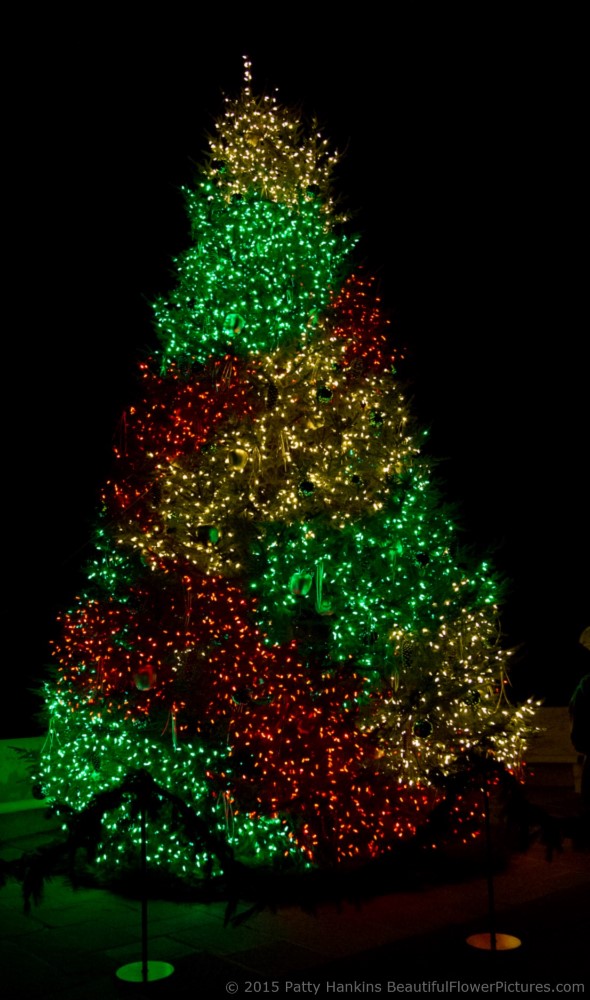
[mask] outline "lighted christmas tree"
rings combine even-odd
[[[452,519],[435,486],[396,375],[392,334],[371,278],[351,268],[353,240],[331,194],[331,175],[336,159],[314,126],[308,130],[273,98],[254,95],[248,63],[239,99],[227,101],[198,184],[186,193],[193,243],[175,262],[177,279],[172,293],[154,304],[161,350],[141,366],[142,392],[125,414],[112,480],[108,482],[86,591],[62,618],[57,681],[46,690],[51,727],[42,763],[42,787],[49,798],[81,810],[97,792],[116,787],[132,769],[146,768],[160,786],[179,796],[246,862],[317,865],[373,858],[414,835],[448,794],[450,779],[469,772],[479,755],[514,773],[519,768],[530,706],[511,708],[504,696],[507,654],[499,643],[496,582],[486,563],[469,567],[459,556]],[[189,877],[211,861],[206,852],[195,859],[172,822],[151,847],[151,860]],[[101,857],[109,864],[125,858],[125,804],[105,822]],[[479,826],[472,802],[453,805],[455,830],[465,839]]]

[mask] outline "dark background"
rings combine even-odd
[[[581,25],[556,21],[474,20],[422,13],[422,23],[385,22],[365,3],[355,22],[317,25],[312,11],[283,9],[281,27],[275,10],[237,20],[231,10],[214,14],[129,21],[87,9],[84,23],[50,16],[8,39],[16,62],[6,127],[10,142],[7,215],[17,219],[6,231],[10,271],[8,304],[6,532],[12,567],[7,573],[9,657],[6,664],[5,737],[35,733],[33,688],[45,674],[56,617],[83,583],[101,485],[109,473],[112,442],[122,410],[136,398],[136,362],[156,346],[149,302],[172,285],[171,258],[190,241],[180,186],[192,182],[225,93],[240,90],[244,52],[253,60],[254,89],[278,89],[281,100],[318,116],[324,133],[344,154],[336,186],[355,216],[351,228],[363,237],[355,256],[377,274],[396,340],[407,352],[399,374],[409,382],[412,410],[420,425],[431,427],[428,450],[437,459],[448,500],[458,503],[464,541],[492,560],[508,581],[502,620],[507,643],[517,647],[513,670],[514,693],[564,705],[589,661],[577,638],[589,623],[587,498],[588,438],[587,309],[582,290],[582,253],[588,224],[581,211],[587,164],[583,152]]]

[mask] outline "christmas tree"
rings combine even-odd
[[[331,179],[337,159],[317,130],[272,98],[254,94],[247,62],[244,88],[237,99],[227,101],[197,186],[185,192],[193,237],[191,247],[176,260],[176,287],[153,306],[161,349],[141,365],[141,393],[123,417],[112,477],[106,485],[86,590],[61,620],[61,637],[56,644],[57,678],[45,690],[51,726],[42,761],[41,782],[46,797],[78,810],[140,768],[181,800],[245,862],[311,866],[374,858],[421,831],[439,804],[449,802],[456,836],[467,840],[479,826],[477,800],[450,797],[451,782],[478,770],[473,762],[484,759],[512,774],[520,767],[530,705],[513,708],[505,697],[507,652],[501,648],[497,617],[498,585],[487,563],[473,565],[459,553],[453,518],[441,499],[399,383],[392,334],[372,279],[350,264],[355,242],[333,197]],[[151,849],[151,861],[186,877],[211,868],[209,851],[191,852],[172,819]],[[123,862],[138,833],[124,801],[104,821],[100,858],[109,864]]]

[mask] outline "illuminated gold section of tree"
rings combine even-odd
[[[327,141],[322,138],[315,121],[308,134],[290,109],[282,109],[275,96],[256,96],[251,89],[251,64],[245,60],[245,85],[238,99],[227,99],[225,112],[217,124],[216,135],[210,139],[211,156],[209,174],[222,188],[227,198],[244,194],[253,189],[272,201],[282,202],[294,208],[300,200],[320,197],[324,212],[332,214],[334,209],[330,181],[331,173],[338,159],[337,154],[329,153]]]

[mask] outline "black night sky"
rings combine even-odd
[[[190,241],[180,186],[192,183],[224,92],[235,93],[241,85],[243,52],[252,58],[255,89],[278,89],[279,99],[318,116],[323,133],[344,153],[336,188],[355,215],[350,228],[362,236],[355,258],[377,274],[396,340],[407,352],[400,369],[419,425],[431,427],[428,451],[437,458],[446,497],[458,505],[464,542],[492,560],[508,582],[502,622],[509,644],[519,647],[512,674],[516,692],[565,704],[585,666],[578,636],[589,623],[587,502],[588,438],[587,311],[582,300],[582,63],[563,25],[482,23],[435,23],[387,28],[378,18],[321,29],[299,8],[278,35],[270,14],[249,25],[225,25],[223,16],[137,23],[125,31],[104,21],[72,26],[77,40],[67,44],[55,22],[48,23],[49,46],[38,23],[34,47],[27,43],[15,88],[12,191],[19,220],[12,246],[15,332],[7,393],[14,431],[6,435],[16,475],[5,482],[17,517],[6,525],[15,555],[8,633],[14,636],[5,736],[31,735],[33,700],[27,692],[44,675],[56,615],[81,587],[101,486],[109,471],[112,442],[122,410],[136,398],[136,362],[156,347],[148,302],[171,286],[170,260]]]

